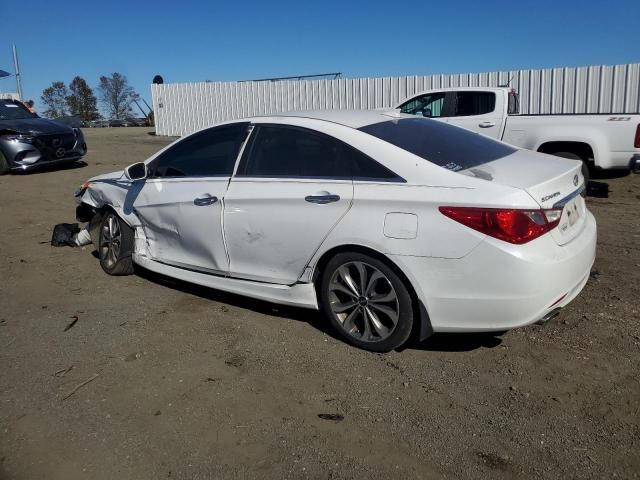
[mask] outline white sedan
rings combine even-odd
[[[370,351],[386,351],[402,346],[412,335],[422,340],[434,332],[502,331],[549,319],[578,295],[587,281],[595,257],[596,224],[583,199],[584,184],[580,162],[519,149],[444,123],[394,112],[364,111],[325,111],[250,118],[209,127],[176,141],[147,160],[117,172],[90,179],[79,191],[78,220],[87,221],[103,269],[111,275],[133,274],[133,264],[185,281],[277,303],[320,310],[344,340]]]

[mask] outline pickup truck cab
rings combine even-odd
[[[496,88],[468,87],[423,91],[405,100],[396,107],[405,113],[434,118],[505,142],[521,148],[578,160],[601,169],[630,169],[640,173],[640,114],[556,114],[520,115],[518,94],[513,89],[504,87]]]

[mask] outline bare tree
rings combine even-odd
[[[134,90],[128,83],[126,76],[116,72],[109,76],[100,76],[100,84],[98,88],[101,102],[103,103],[111,118],[120,119],[125,117],[131,110],[130,106],[131,100],[131,96]]]
[[[97,109],[97,100],[92,90],[84,79],[80,76],[76,76],[69,85],[70,95],[66,98],[71,115],[79,115],[81,119],[86,122],[98,119],[100,116]]]
[[[50,86],[43,90],[41,97],[42,102],[46,108],[43,112],[43,115],[50,118],[59,118],[68,115],[67,105],[68,90],[64,83],[60,81],[55,81]]]

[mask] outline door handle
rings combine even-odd
[[[194,199],[193,203],[197,206],[204,206],[211,205],[217,202],[218,200],[217,196],[212,196],[208,194],[206,194],[202,196]]]
[[[318,195],[310,195],[305,197],[305,201],[310,203],[321,204],[326,204],[336,202],[340,200],[340,196],[335,194],[320,194]]]
[[[481,128],[489,128],[494,126],[497,124],[494,122],[489,121],[485,121],[480,123],[477,125]]]

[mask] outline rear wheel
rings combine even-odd
[[[110,275],[128,275],[133,273],[133,264],[131,256],[134,244],[134,231],[112,211],[105,213],[102,221],[99,235],[98,250],[100,264],[104,271]]]
[[[348,342],[362,349],[377,352],[386,352],[399,347],[406,342],[410,335],[413,324],[413,308],[410,294],[402,279],[383,261],[365,254],[347,252],[338,254],[328,262],[322,274],[320,292],[322,309],[326,317],[340,336]]]
[[[584,159],[578,155],[572,152],[554,152],[550,154],[552,155],[564,158],[572,159],[582,161],[582,172],[584,179],[585,187],[590,177],[589,167],[587,163],[586,159]]]

